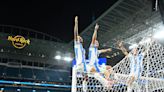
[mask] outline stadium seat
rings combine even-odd
[[[33,72],[32,74],[32,69],[24,68],[22,68],[21,71],[22,77],[25,78],[31,78],[32,80]]]
[[[7,67],[6,71],[7,75],[7,77],[16,77],[14,78],[18,77],[19,72],[19,68],[13,68]]]
[[[34,69],[33,68],[33,72],[36,77],[37,80],[46,80],[46,78],[44,70]]]
[[[46,70],[45,73],[49,78],[48,82],[49,81],[59,81],[58,74],[57,75],[54,71],[50,70]]]
[[[4,66],[0,65],[0,76],[4,75],[2,74],[5,73],[5,67],[7,66]]]

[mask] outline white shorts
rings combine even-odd
[[[95,66],[87,64],[86,64],[87,72],[90,73],[91,69]]]

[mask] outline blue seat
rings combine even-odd
[[[66,82],[70,81],[69,74],[68,72],[58,72],[60,78],[64,79],[59,81],[64,82],[62,81]]]
[[[32,78],[33,75],[32,70],[33,69],[26,68],[22,68],[21,71],[22,77],[25,78]]]
[[[7,77],[18,77],[19,72],[19,68],[15,68],[7,67],[6,71]]]
[[[0,76],[2,76],[4,72],[5,73],[6,73],[5,68],[7,67],[5,66],[0,65]]]
[[[17,92],[17,89],[13,87],[5,87],[4,90],[4,92]]]
[[[44,70],[34,69],[33,68],[33,72],[36,77],[37,80],[46,80],[45,70],[44,72]]]
[[[63,82],[70,81],[69,74],[68,72],[55,71],[51,70],[46,70],[45,73],[45,75],[49,77],[49,79],[48,81]]]
[[[48,82],[49,81],[59,81],[59,79],[57,75],[59,75],[54,72],[55,71],[50,70],[46,70],[45,73],[49,78]]]
[[[21,88],[21,91],[19,92],[32,92],[32,89],[25,88]]]

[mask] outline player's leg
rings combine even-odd
[[[96,70],[93,66],[90,70],[91,73],[96,73]]]
[[[131,75],[128,80],[127,82],[128,86],[132,85],[133,81],[134,83],[135,77],[134,75]]]
[[[84,77],[82,85],[83,85],[83,92],[87,92],[88,88],[87,84],[88,82],[88,76],[85,74],[84,73]]]
[[[101,73],[104,75],[105,79],[109,80],[108,79],[112,76],[110,76],[112,72],[112,67],[108,65],[101,65],[99,68]]]
[[[108,65],[106,65],[105,68],[104,74],[107,80],[108,79],[109,79],[112,72],[112,67]]]
[[[93,65],[90,69],[91,73],[95,76],[93,77],[98,80],[102,85],[106,86],[108,83],[107,81],[101,73],[100,70],[102,69],[99,69],[99,68],[95,63],[94,66]],[[100,71],[97,71],[98,70]]]
[[[135,77],[133,85],[134,85],[137,90],[137,92],[141,92],[141,79],[140,81],[141,73],[141,69],[137,68],[137,70],[135,72]]]
[[[104,77],[101,73],[97,71],[96,67],[92,65],[88,65],[87,68],[89,70],[86,70],[90,72],[89,73],[93,74],[95,79],[97,80],[103,85],[107,87],[108,85],[108,80],[104,78]]]
[[[127,92],[132,92],[133,83],[135,79],[135,77],[134,73],[131,73],[128,79],[127,84]]]
[[[105,72],[104,70],[104,75],[105,79],[107,79],[108,81],[110,74],[107,70]]]
[[[114,81],[110,76],[112,72],[111,69],[113,68],[110,66],[100,66],[98,67],[97,65],[97,67],[99,70],[99,72],[96,71],[96,75],[95,73],[97,80],[99,80],[104,86],[105,87],[109,89],[111,89],[114,83],[115,83],[115,79]],[[96,68],[96,70],[97,70],[97,69]]]
[[[139,86],[137,82],[137,81],[141,75],[140,70],[141,69],[136,68],[135,71],[130,71],[133,73],[131,73],[127,83],[128,84],[128,88],[132,88],[135,84],[136,87]]]
[[[117,81],[114,76],[114,73],[112,69],[112,66],[106,65],[106,69],[104,73],[104,76],[105,74],[107,81],[108,79],[108,88],[110,88],[111,89],[114,84],[118,82]]]

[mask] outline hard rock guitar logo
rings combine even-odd
[[[27,40],[22,36],[18,35],[14,37],[10,36],[8,36],[8,40],[12,42],[12,44],[15,48],[20,49],[24,48],[25,46],[30,44],[30,40],[28,38]]]

